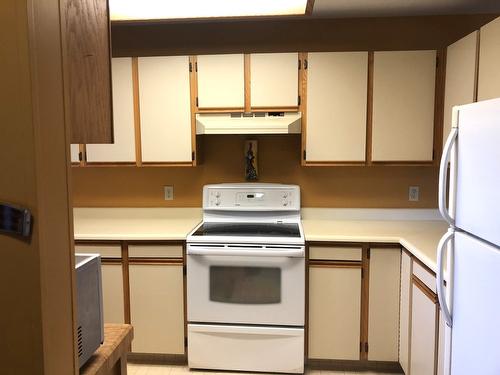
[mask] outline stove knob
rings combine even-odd
[[[216,198],[220,198],[221,195],[220,192],[216,192],[215,195]]]
[[[288,196],[288,193],[285,192],[282,196],[285,200]]]
[[[215,202],[215,205],[218,206],[220,205],[220,201],[218,198]]]
[[[288,204],[287,200],[286,202],[285,200],[283,203],[283,206],[287,206]]]

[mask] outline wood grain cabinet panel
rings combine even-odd
[[[135,151],[134,107],[133,96],[132,69],[132,58],[112,58],[112,65],[113,112],[114,134],[114,143],[109,145],[97,145],[89,144],[86,146],[87,154],[87,162],[135,162],[136,158]]]
[[[365,161],[367,98],[368,52],[322,52],[308,54],[307,83],[307,102],[306,161],[312,162],[343,161]]]
[[[192,162],[190,89],[189,66],[189,58],[185,56],[174,56],[172,57],[138,57],[139,92],[142,162],[162,163]]]
[[[312,260],[344,261],[362,261],[362,247],[354,247],[332,246],[309,246],[309,258]]]
[[[134,339],[132,343],[132,351],[138,353],[184,354],[184,314],[183,291],[183,265],[161,264],[154,265],[148,264],[130,264],[129,268],[130,284],[130,296],[131,322],[134,327]]]
[[[400,303],[399,336],[399,362],[405,374],[409,374],[410,344],[410,322],[411,300],[411,288],[412,262],[411,258],[407,253],[403,252],[401,258],[401,269],[400,292]]]
[[[66,110],[71,128],[71,143],[87,144],[92,143],[113,143],[112,104],[110,65],[110,27],[107,0],[65,0],[60,3],[63,20],[63,54],[65,81],[65,90],[67,98]]]
[[[478,100],[485,100],[500,97],[500,21],[500,17],[483,26],[480,30],[480,44],[479,65],[478,88]]]
[[[368,342],[369,346],[368,355],[368,360],[389,361],[398,361],[399,353],[399,338],[400,264],[401,250],[393,248],[370,248],[370,254],[369,277],[369,305],[368,328]]]
[[[298,53],[269,53],[265,54],[250,54],[250,85],[251,107],[289,107],[298,106]]]
[[[359,360],[360,350],[361,268],[355,268],[315,267],[311,265],[309,273],[309,338],[308,342],[309,348],[309,358],[318,359]]]
[[[412,307],[411,330],[411,352],[410,371],[411,375],[430,375],[435,374],[436,348],[436,324],[437,312],[436,303],[425,294],[420,288],[413,284],[412,289]]]
[[[372,135],[372,161],[400,162],[411,161],[433,161],[434,110],[435,91],[436,51],[400,51],[374,52],[373,112]]]
[[[451,118],[453,106],[465,104],[474,102],[476,71],[476,58],[477,50],[478,32],[476,31],[447,47],[446,64],[446,75],[445,86],[444,109],[443,138],[443,145],[446,140],[450,132],[451,126]]]
[[[197,57],[198,102],[198,108],[243,108],[245,104],[244,73],[244,54],[228,54],[226,55],[201,55]]]

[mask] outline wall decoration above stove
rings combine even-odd
[[[258,162],[257,164],[258,145],[257,140],[246,140],[245,143],[245,179],[248,181],[256,181],[258,178]]]

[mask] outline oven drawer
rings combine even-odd
[[[296,328],[216,325],[188,324],[188,364],[190,368],[269,372],[304,373],[304,330]]]

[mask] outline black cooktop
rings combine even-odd
[[[193,236],[231,236],[254,237],[287,237],[300,238],[300,232],[299,225],[295,223],[203,223],[193,234]]]

